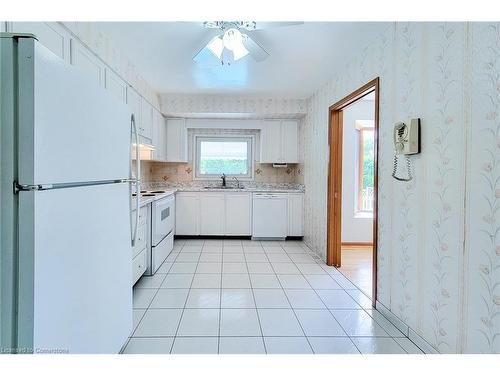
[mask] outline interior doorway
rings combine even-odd
[[[329,126],[329,145],[330,151],[328,185],[327,264],[337,267],[346,277],[369,297],[375,306],[376,296],[377,222],[377,162],[379,79],[376,78],[344,98],[330,107]]]

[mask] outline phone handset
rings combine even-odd
[[[420,118],[412,119],[409,125],[402,122],[397,122],[394,126],[394,147],[395,151],[394,156],[394,166],[392,175],[396,180],[403,181],[408,181],[412,180],[411,167],[411,161],[408,155],[416,154],[420,152]],[[407,177],[401,177],[397,176],[398,168],[399,155],[404,155],[407,168]]]

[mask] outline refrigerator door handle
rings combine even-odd
[[[136,225],[132,226],[132,211],[130,216],[131,232],[131,244],[133,248],[136,242],[138,225],[140,203],[139,205],[140,195],[140,164],[139,141],[138,133],[136,125],[134,114],[131,114],[131,138],[133,132],[135,140],[136,166],[136,176],[135,181],[131,182],[131,187],[134,183],[136,188],[135,211],[135,224]],[[131,166],[132,168],[132,158],[130,161],[130,176],[132,180]],[[132,201],[132,194],[130,194],[130,198]]]

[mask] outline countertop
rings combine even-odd
[[[304,187],[262,186],[251,186],[240,188],[241,189],[235,188],[226,189],[214,187],[208,189],[201,185],[194,185],[190,186],[167,186],[169,187],[161,186],[149,186],[146,190],[166,189],[166,192],[162,194],[158,194],[154,196],[141,196],[139,205],[142,207],[157,200],[177,192],[226,192],[230,193],[232,192],[261,193],[304,193]],[[133,207],[135,207],[135,197],[133,197]]]
[[[152,196],[142,196],[140,197],[139,206],[142,207],[159,199],[166,197],[175,193],[175,190],[167,190],[165,193],[159,194]],[[136,197],[132,197],[132,208],[134,211],[135,207],[135,203]]]
[[[304,191],[300,189],[294,188],[258,188],[250,187],[246,188],[246,187],[238,189],[239,188],[231,188],[227,189],[221,188],[215,188],[193,187],[183,187],[175,189],[178,192],[237,192],[262,193],[260,192],[269,193],[303,193]]]

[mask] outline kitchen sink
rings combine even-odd
[[[204,189],[211,190],[241,190],[245,188],[243,186],[239,187],[229,186],[205,186]]]

